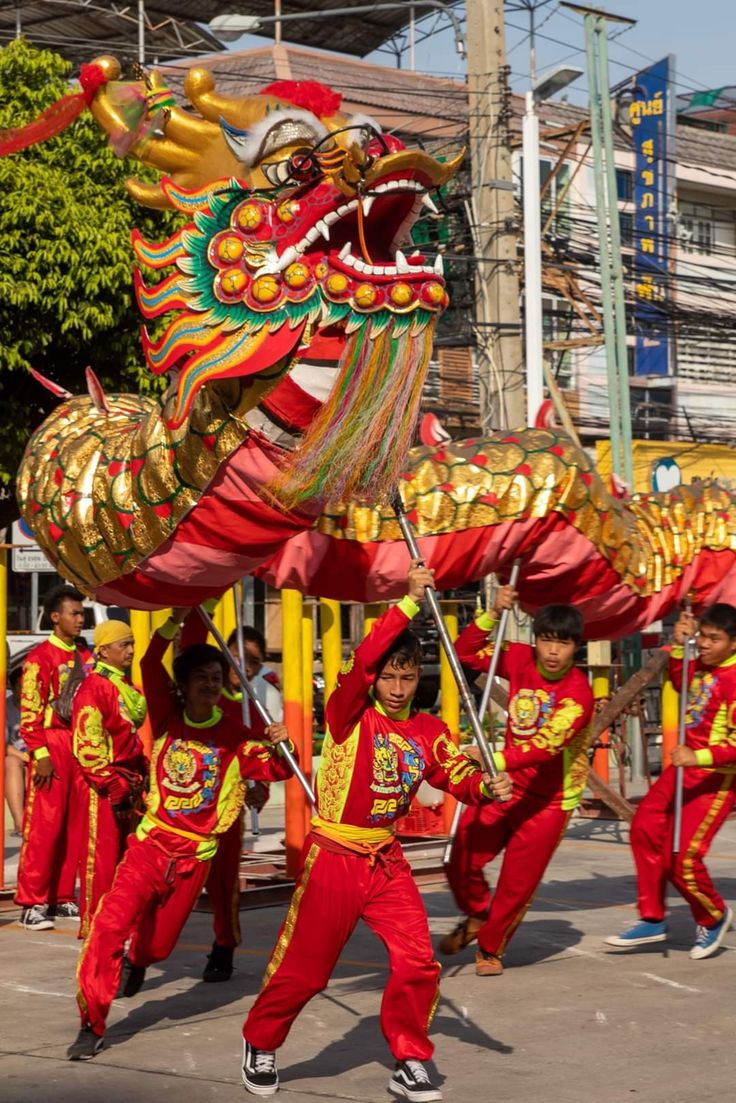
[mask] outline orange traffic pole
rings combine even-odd
[[[603,782],[609,783],[609,733],[607,729],[600,734],[598,741],[600,745],[594,752],[592,764],[592,769]],[[605,667],[593,667],[593,696],[596,701],[610,699],[609,669]]]
[[[342,660],[341,608],[340,603],[332,599],[320,599],[320,627],[322,643],[322,665],[324,684],[324,702],[325,706],[335,686]]]
[[[661,767],[663,771],[670,763],[671,754],[678,741],[679,729],[679,695],[670,679],[666,678],[663,684],[662,691],[661,711],[662,731],[661,756]]]
[[[313,712],[314,634],[313,603],[303,604],[302,615],[302,694],[303,716],[303,746],[302,769],[308,780],[312,783],[313,729]],[[305,822],[305,835],[309,831],[313,812],[309,804],[304,802]]]
[[[460,741],[460,706],[459,689],[444,648],[440,648],[440,715],[450,731],[453,742],[458,746]],[[454,644],[458,634],[458,605],[453,602],[442,603],[443,616],[450,638]],[[445,794],[443,805],[443,820],[445,832],[449,832],[452,824],[457,802],[450,794]]]
[[[281,593],[282,621],[282,639],[284,719],[290,738],[297,750],[303,771],[309,764],[304,762],[304,727],[302,637],[302,620],[303,600],[300,592],[285,588]],[[291,778],[285,782],[285,812],[286,866],[289,876],[295,876],[298,871],[300,855],[306,834],[305,829],[307,810],[307,801],[300,783],[296,778]]]
[[[142,690],[141,660],[148,647],[152,633],[151,624],[151,615],[149,611],[138,610],[132,609],[130,613],[130,624],[133,635],[135,648],[131,675],[133,683]],[[139,730],[139,735],[146,755],[150,760],[153,740],[150,721],[147,717]]]

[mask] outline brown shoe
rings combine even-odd
[[[453,955],[461,951],[477,938],[478,932],[485,922],[485,918],[467,917],[458,923],[454,929],[440,941],[438,948],[440,953],[447,956]]]
[[[477,976],[497,976],[502,974],[504,970],[502,962],[496,955],[488,953],[479,948],[476,952],[475,958],[476,966],[475,971]]]

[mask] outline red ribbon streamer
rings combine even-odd
[[[62,97],[43,111],[36,119],[22,127],[0,130],[0,157],[9,155],[56,136],[74,121],[91,102],[97,89],[106,83],[107,78],[102,68],[95,64],[83,64],[80,70],[80,83],[83,91]]]

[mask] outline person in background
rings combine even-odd
[[[142,792],[147,766],[138,732],[146,717],[146,703],[142,694],[132,683],[128,675],[134,657],[134,640],[130,627],[120,620],[107,620],[97,625],[94,631],[95,665],[74,696],[72,716],[73,751],[86,785],[86,800],[81,845],[82,866],[80,884],[80,937],[86,937],[91,919],[102,896],[111,886],[116,868],[125,850],[135,808]]]
[[[26,784],[26,772],[30,759],[26,744],[20,734],[20,703],[22,667],[18,666],[10,673],[8,690],[6,696],[6,746],[5,769],[5,791],[6,801],[13,820],[13,834],[19,838],[22,834],[22,826]]]
[[[266,641],[262,633],[254,627],[245,625],[243,629],[245,672],[258,700],[268,711],[274,722],[281,722],[283,718],[283,703],[279,679],[276,673],[266,665]],[[237,630],[229,636],[228,644],[234,656],[238,657]],[[241,687],[232,669],[229,673],[229,687],[238,694]]]
[[[21,925],[27,929],[40,931],[55,927],[55,918],[79,919],[79,911],[74,897],[84,800],[73,799],[81,793],[82,779],[72,752],[71,714],[64,690],[84,677],[90,653],[78,640],[84,621],[83,597],[79,591],[66,584],[51,589],[44,602],[44,611],[53,628],[48,639],[31,650],[23,664],[20,733],[28,748],[34,766],[26,804],[15,901],[22,907]]]

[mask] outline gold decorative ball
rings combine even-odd
[[[276,277],[269,275],[264,275],[257,278],[254,282],[252,288],[252,296],[257,302],[264,303],[268,303],[274,301],[280,294],[280,284]]]
[[[227,296],[236,296],[241,294],[246,288],[248,281],[246,274],[239,268],[233,268],[223,272],[220,278],[220,286],[223,293]]]
[[[277,215],[281,222],[285,223],[289,223],[293,221],[298,210],[298,204],[291,200],[288,200],[278,206],[276,211]]]
[[[320,261],[315,267],[314,271],[317,278],[320,279],[324,278],[327,274],[329,270],[328,264],[324,261]]]
[[[326,286],[328,291],[333,294],[343,294],[347,289],[349,285],[349,281],[348,277],[340,273],[333,273],[326,282]]]
[[[389,292],[389,296],[392,302],[398,306],[405,306],[412,302],[414,295],[413,289],[409,284],[401,282],[392,286]]]
[[[241,229],[251,231],[256,229],[262,224],[264,216],[262,208],[257,204],[251,203],[247,203],[238,210],[236,220],[238,225]]]
[[[367,283],[363,283],[358,286],[354,294],[354,298],[357,305],[363,307],[368,307],[374,304],[377,298],[377,292],[375,287],[371,284]]]
[[[439,304],[445,299],[445,289],[440,283],[432,281],[426,285],[423,291],[423,296],[429,303]]]
[[[295,263],[288,266],[284,273],[284,280],[289,287],[296,289],[302,288],[309,282],[311,274],[308,266],[301,263]]]
[[[217,246],[217,255],[220,260],[227,263],[237,263],[241,258],[244,251],[244,245],[241,239],[233,235],[234,236],[228,236],[220,240]]]

